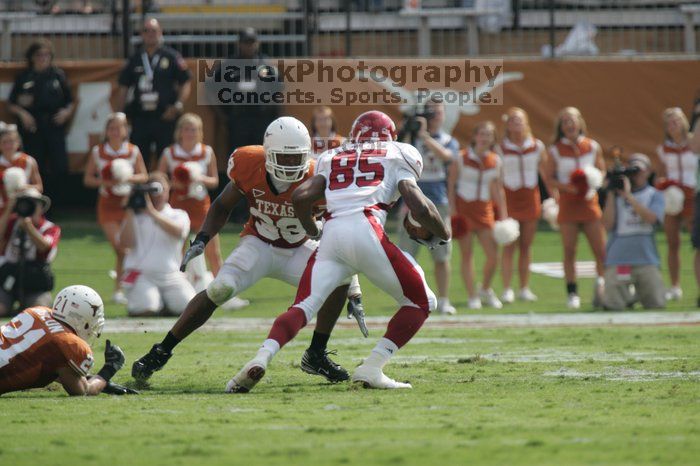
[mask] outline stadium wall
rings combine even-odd
[[[448,110],[448,119],[454,121],[454,133],[463,145],[469,140],[470,132],[476,122],[490,118],[502,129],[501,116],[508,106],[519,106],[528,110],[535,135],[547,142],[552,139],[554,115],[564,106],[572,105],[580,108],[588,124],[589,134],[600,142],[605,149],[615,145],[622,146],[627,154],[638,151],[650,153],[663,138],[660,114],[665,107],[678,106],[689,112],[700,85],[695,77],[700,76],[700,62],[696,61],[505,61],[504,68],[510,80],[504,84],[504,105],[472,106],[465,113],[455,106]],[[91,61],[87,62],[64,62],[58,63],[66,72],[79,104],[72,121],[68,141],[68,148],[71,155],[71,170],[81,172],[89,148],[98,141],[115,95],[117,75],[123,65],[123,61]],[[229,149],[224,125],[210,107],[196,105],[197,91],[193,91],[185,109],[202,115],[205,127],[205,141],[213,145],[219,157],[219,168],[225,170]],[[371,108],[379,108],[400,121],[400,111],[397,105],[354,105],[334,108],[341,133],[346,132],[356,115]],[[11,121],[5,102],[15,75],[24,65],[0,63],[0,120]],[[286,112],[308,123],[313,109],[311,105],[288,106]],[[375,83],[357,83],[357,90],[380,89]],[[196,61],[192,60],[189,65],[195,71]]]

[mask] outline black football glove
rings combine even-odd
[[[121,369],[125,361],[125,356],[120,347],[116,345],[112,345],[109,339],[106,342],[105,353],[104,351],[105,359],[105,364],[100,370],[97,375],[109,382],[112,377]]]
[[[104,389],[103,389],[102,393],[114,395],[122,395],[135,394],[139,394],[139,392],[135,390],[128,387],[117,384],[113,382],[109,381]]]
[[[204,233],[200,232],[190,244],[190,246],[185,253],[180,266],[180,271],[185,272],[187,265],[190,261],[204,253],[205,248],[207,243],[209,239],[209,235]]]

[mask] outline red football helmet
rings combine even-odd
[[[358,116],[352,125],[350,133],[350,140],[353,142],[378,141],[391,141],[395,140],[397,136],[396,127],[394,123],[390,117],[384,113],[379,111],[368,111]]]

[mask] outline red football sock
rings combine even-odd
[[[422,326],[424,322],[428,317],[429,313],[419,308],[404,306],[394,315],[388,324],[387,330],[384,337],[390,340],[400,348],[406,344],[418,331]]]
[[[295,307],[291,307],[284,313],[277,317],[269,333],[268,338],[277,341],[281,347],[293,339],[306,324],[306,317],[303,311],[299,308]]]

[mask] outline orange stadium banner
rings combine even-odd
[[[661,112],[665,107],[677,106],[689,112],[700,85],[692,76],[700,76],[700,61],[580,61],[502,61],[501,77],[497,84],[501,100],[496,104],[482,105],[473,103],[447,106],[446,124],[463,146],[469,141],[470,131],[478,121],[493,120],[502,131],[501,117],[508,106],[519,106],[528,111],[535,135],[546,142],[551,141],[555,116],[563,106],[575,106],[580,108],[587,122],[589,134],[606,149],[614,145],[621,146],[627,154],[634,152],[650,153],[663,138]],[[112,110],[118,73],[123,65],[122,61],[91,61],[87,62],[57,62],[66,72],[78,104],[71,123],[67,141],[72,171],[81,171],[89,149],[101,137],[106,117]],[[185,109],[199,114],[204,120],[206,142],[215,147],[221,170],[225,169],[228,153],[233,149],[227,146],[226,124],[210,105],[198,105],[198,92],[194,89]],[[340,132],[345,134],[357,114],[372,108],[382,110],[400,122],[402,110],[398,104],[331,105],[336,115]],[[7,110],[6,100],[15,75],[23,68],[24,64],[0,64],[0,120],[13,121]],[[309,123],[314,105],[286,105],[285,113]],[[342,86],[343,91],[379,91],[382,87],[375,82],[345,82]],[[462,66],[466,60],[439,60],[441,66]],[[202,61],[190,60],[189,65],[196,79]],[[303,89],[319,85],[310,79],[294,85]],[[407,83],[404,89],[410,92],[425,84]],[[444,83],[437,83],[431,90],[445,89]],[[419,59],[410,63],[422,63]]]

